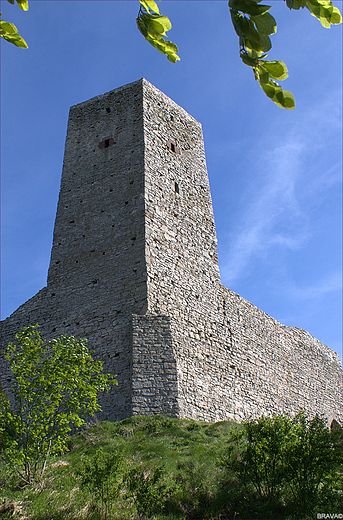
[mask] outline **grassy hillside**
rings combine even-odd
[[[12,468],[2,464],[2,496],[0,510],[0,519],[34,520],[85,519],[93,520],[156,519],[283,519],[310,520],[318,517],[318,513],[330,514],[332,518],[340,518],[342,499],[342,479],[341,462],[342,432],[330,433],[320,418],[307,419],[301,413],[291,420],[286,417],[263,418],[241,425],[227,421],[214,423],[168,418],[164,416],[136,417],[113,423],[103,422],[92,426],[69,438],[69,452],[49,460],[42,482],[21,489],[19,479]],[[244,435],[231,435],[239,429]]]
[[[236,424],[232,422],[209,423],[157,416],[153,417],[135,417],[119,422],[102,422],[70,438],[70,451],[60,457],[50,459],[42,483],[32,488],[26,487],[20,490],[18,477],[7,467],[2,467],[2,505],[2,518],[24,518],[36,520],[61,519],[99,519],[105,517],[105,508],[83,482],[82,469],[87,458],[92,458],[102,450],[105,458],[115,454],[121,463],[114,480],[119,491],[114,500],[109,502],[107,517],[113,519],[136,518],[141,514],[158,518],[211,518],[224,510],[226,501],[225,494],[218,486],[221,470],[218,465],[220,457],[228,443],[229,433]],[[126,476],[131,471],[135,472],[133,477],[148,498],[148,502],[137,509],[129,489],[130,485]],[[149,497],[160,504],[149,513]]]

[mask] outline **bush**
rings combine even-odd
[[[160,467],[154,469],[150,471],[135,467],[131,469],[127,475],[127,480],[129,495],[134,498],[134,502],[139,518],[150,518],[155,515],[162,514],[165,509],[166,501],[172,491],[173,487],[172,483],[167,481],[165,474],[164,468]]]
[[[325,419],[317,415],[310,420],[302,411],[292,419],[286,416],[266,417],[245,422],[242,430],[232,434],[229,447],[220,462],[226,471],[226,480],[221,484],[227,487],[228,499],[234,510],[238,512],[240,518],[311,518],[318,512],[326,510],[329,495],[331,503],[337,505],[342,493],[338,485],[338,478],[341,473],[341,443],[335,434],[327,428]]]
[[[105,453],[101,448],[91,457],[84,457],[82,462],[77,469],[76,473],[79,477],[81,485],[87,487],[93,499],[95,506],[100,502],[100,508],[104,513],[105,520],[111,514],[113,502],[118,495],[122,484],[121,475],[121,461],[117,452]]]

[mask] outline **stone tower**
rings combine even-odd
[[[164,414],[210,421],[258,416],[262,413],[295,412],[303,408],[311,414],[318,412],[341,422],[340,409],[341,369],[338,356],[305,331],[284,326],[220,284],[215,227],[205,157],[201,125],[180,107],[148,82],[142,79],[75,106],[70,110],[61,185],[47,285],[3,322],[2,335],[4,344],[11,340],[20,327],[39,322],[43,337],[56,337],[62,334],[88,338],[90,346],[104,363],[104,370],[117,375],[119,385],[102,397],[103,418],[115,420],[138,414]]]

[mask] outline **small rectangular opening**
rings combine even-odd
[[[167,148],[172,152],[176,154],[180,154],[180,148],[178,148],[178,147],[175,142],[174,142],[169,139],[168,140],[166,144],[167,144]]]
[[[174,183],[175,187],[175,192],[179,194],[179,186],[177,182]]]
[[[100,149],[108,148],[114,144],[115,144],[113,137],[110,137],[106,138],[98,144]]]

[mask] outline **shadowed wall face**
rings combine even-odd
[[[3,344],[7,344],[22,326],[39,322],[43,337],[51,338],[64,334],[87,338],[89,346],[104,363],[104,371],[117,375],[119,385],[102,397],[103,416],[113,420],[131,416],[131,382],[132,314],[145,314],[147,306],[144,218],[144,151],[142,82],[140,81],[70,108],[61,184],[47,284],[38,294],[18,309],[3,324]]]
[[[144,246],[144,151],[142,90],[139,84],[129,89],[121,89],[73,107],[70,111],[62,177],[48,280],[48,286],[63,287],[65,292],[82,297],[81,305],[94,309],[99,304],[112,313],[114,309],[124,312],[146,312],[146,276]]]

